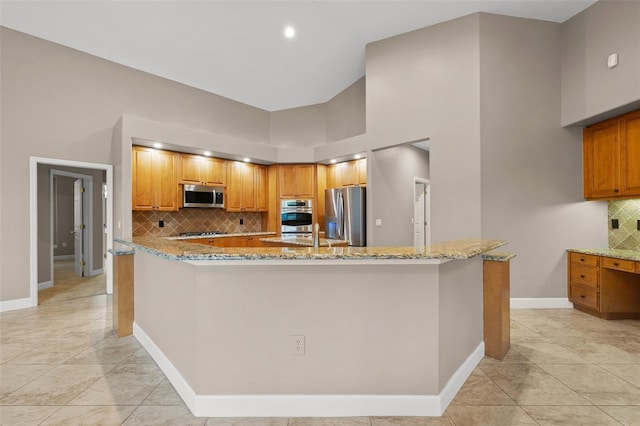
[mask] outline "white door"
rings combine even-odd
[[[83,244],[84,238],[83,209],[83,179],[76,179],[74,182],[74,228],[72,232],[74,235],[74,269],[76,274],[82,278],[84,275],[84,253]]]
[[[414,185],[414,217],[413,221],[414,233],[414,247],[423,247],[430,244],[429,204],[429,185],[428,181],[415,180]]]

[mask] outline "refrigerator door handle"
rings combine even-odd
[[[337,224],[336,228],[338,239],[342,240],[344,231],[344,203],[343,196],[342,192],[338,192],[337,202],[336,208],[337,212]]]

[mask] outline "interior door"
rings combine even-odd
[[[414,231],[414,247],[422,247],[426,245],[426,233],[425,231],[426,215],[425,209],[426,205],[425,201],[426,191],[426,185],[421,182],[415,182],[414,212],[414,219],[413,223]]]
[[[84,249],[83,244],[84,238],[83,209],[83,179],[76,179],[74,182],[74,227],[72,232],[74,235],[74,269],[76,274],[81,277],[85,276],[84,272]]]

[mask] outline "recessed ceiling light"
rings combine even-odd
[[[291,26],[286,26],[284,30],[284,34],[286,38],[293,38],[295,35],[295,29]]]
[[[156,148],[161,148],[162,146],[162,144],[157,142],[153,144],[153,147]]]
[[[206,156],[211,156],[212,153],[209,151],[205,151],[202,153]]]
[[[333,164],[337,163],[337,160],[336,159],[332,159],[331,158],[330,163]]]
[[[246,157],[242,160],[245,162],[250,162],[250,158]]]
[[[357,154],[353,157],[356,159],[361,159],[362,157],[362,155],[361,154]]]

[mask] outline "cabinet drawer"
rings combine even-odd
[[[599,310],[599,294],[598,290],[592,287],[582,285],[574,283],[572,283],[570,287],[570,299],[573,303],[581,305],[595,310]]]
[[[606,257],[602,257],[602,267],[610,269],[613,269],[630,272],[635,272],[635,262],[630,260],[625,260],[613,258]]]
[[[598,288],[598,282],[599,284],[598,275],[598,269],[594,267],[575,264],[571,264],[571,284],[576,283],[596,288]]]
[[[583,254],[579,253],[575,253],[571,252],[570,255],[570,259],[572,263],[574,263],[592,266],[599,266],[599,256]]]

